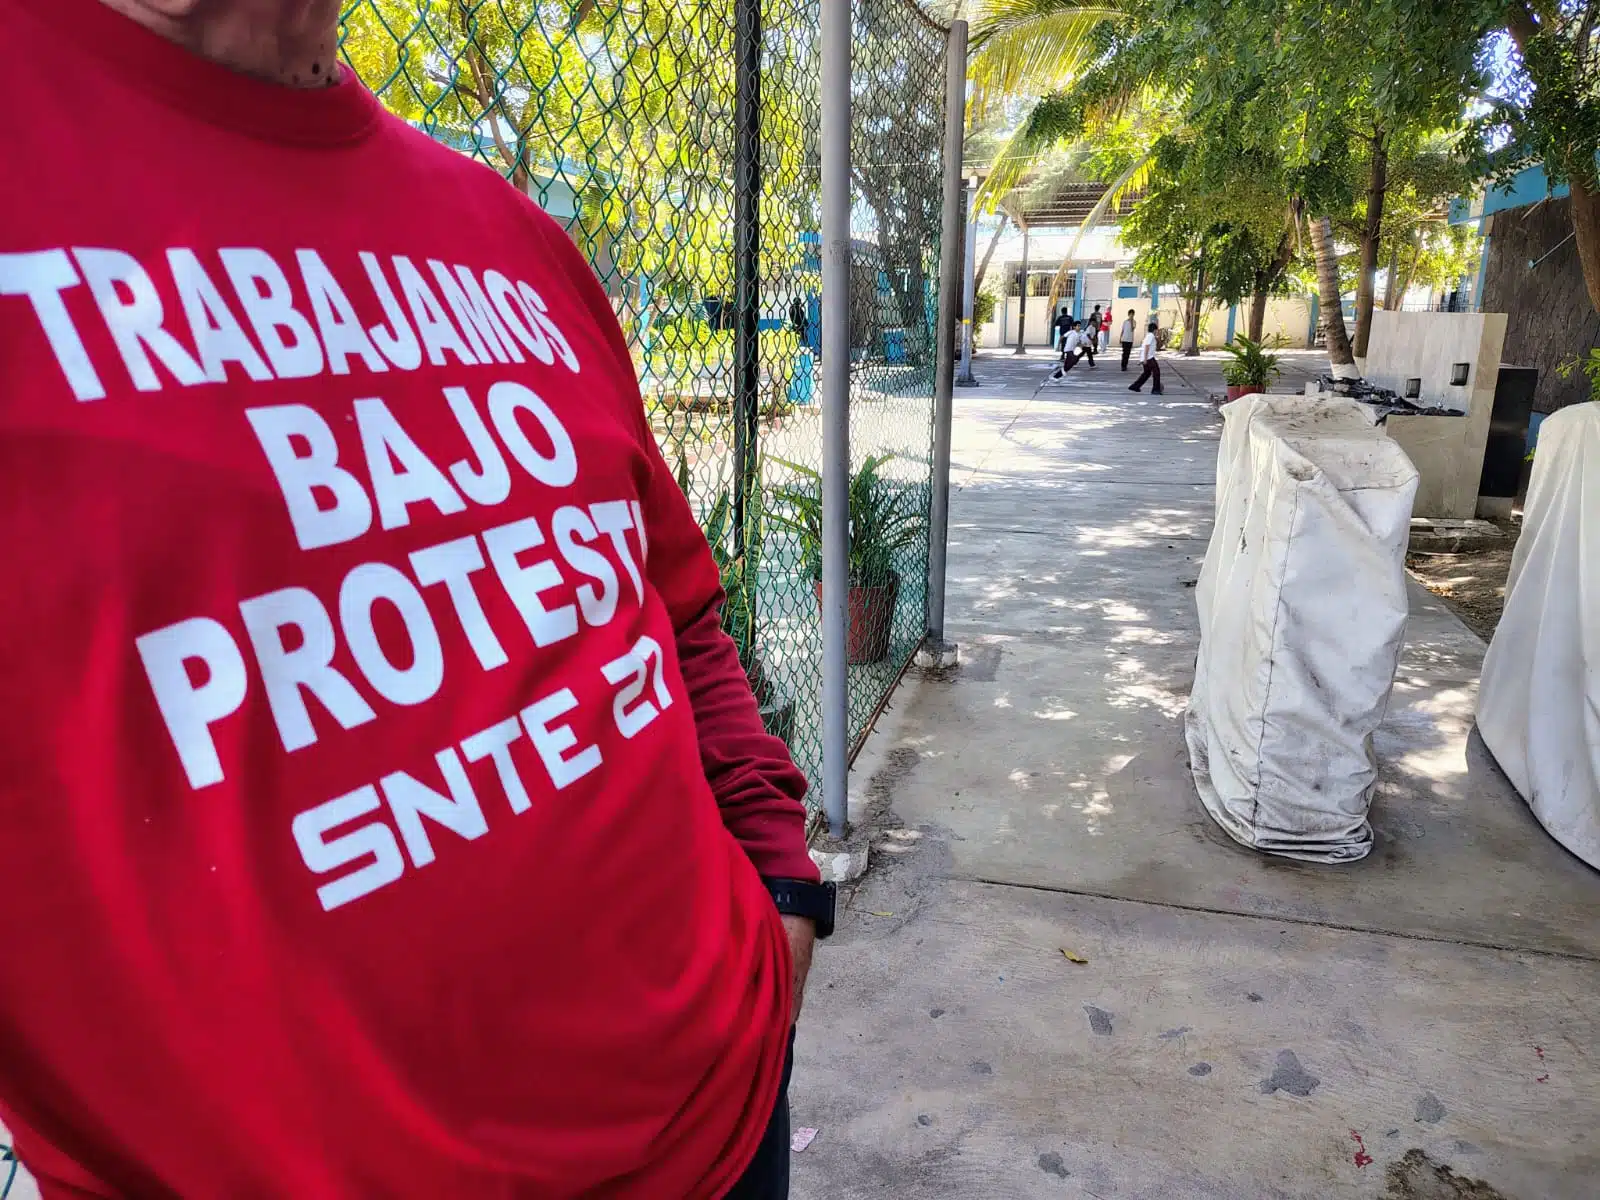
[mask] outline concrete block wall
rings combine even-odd
[[[1364,374],[1368,381],[1404,395],[1408,378],[1421,380],[1420,402],[1464,412],[1464,417],[1389,417],[1388,434],[1404,448],[1421,475],[1413,514],[1422,517],[1466,519],[1477,515],[1477,495],[1507,323],[1504,313],[1379,312],[1375,312]],[[1468,377],[1463,385],[1451,384],[1453,366],[1466,363]]]

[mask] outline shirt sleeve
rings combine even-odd
[[[726,826],[762,876],[816,881],[821,877],[808,852],[805,832],[807,779],[794,764],[785,743],[766,732],[734,642],[721,628],[722,594],[719,571],[688,502],[662,455],[647,421],[627,345],[605,293],[571,240],[540,215],[548,241],[606,339],[621,376],[631,381],[629,402],[649,468],[649,482],[640,490],[646,547],[646,575],[670,614],[681,673],[694,717],[701,765]]]

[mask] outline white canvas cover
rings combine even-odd
[[[1520,538],[1513,556],[1504,609],[1483,665],[1477,712],[1480,734],[1504,771],[1552,837],[1587,863],[1600,869],[1600,404],[1590,402],[1560,410],[1542,422]]]
[[[1252,395],[1227,405],[1218,464],[1216,522],[1196,591],[1202,637],[1185,725],[1192,771],[1205,808],[1229,835],[1246,846],[1308,861],[1343,862],[1365,857],[1373,837],[1367,816],[1375,775],[1371,737],[1383,718],[1399,657],[1408,610],[1404,558],[1418,473],[1401,448],[1375,426],[1373,410],[1347,398]]]

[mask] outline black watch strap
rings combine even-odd
[[[798,916],[814,921],[817,939],[825,939],[833,933],[835,920],[836,886],[831,882],[821,883],[779,878],[763,878],[779,914]]]

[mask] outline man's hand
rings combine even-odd
[[[797,1022],[802,1007],[806,982],[809,971],[815,939],[815,922],[810,918],[792,915],[782,915],[781,920],[787,933],[793,966],[794,991],[792,1009],[792,1019]]]

